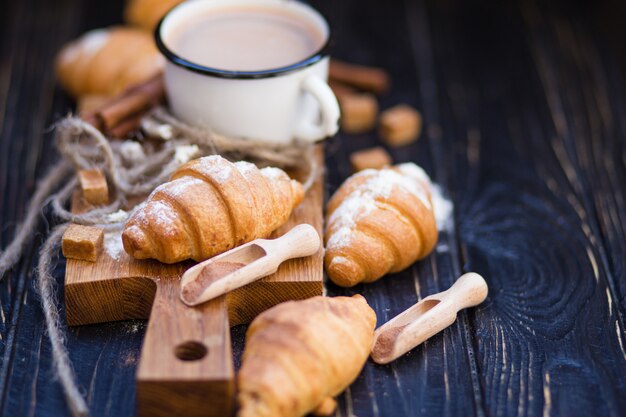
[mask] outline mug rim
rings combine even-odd
[[[260,79],[276,77],[300,70],[313,65],[325,58],[329,56],[329,49],[332,37],[331,28],[325,15],[310,5],[298,2],[298,5],[307,8],[320,16],[326,25],[328,33],[324,42],[320,48],[306,58],[289,65],[265,70],[249,71],[224,70],[195,63],[184,58],[176,53],[166,45],[161,36],[161,29],[167,17],[176,9],[184,3],[175,6],[166,13],[160,20],[154,31],[154,36],[157,47],[167,60],[177,66],[199,74],[220,78],[231,79]]]

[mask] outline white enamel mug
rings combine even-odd
[[[167,59],[164,77],[170,108],[175,115],[188,123],[206,127],[217,133],[227,136],[258,140],[273,144],[288,144],[294,141],[314,142],[336,134],[338,129],[340,113],[338,103],[327,82],[329,58],[327,54],[327,47],[330,34],[328,23],[318,12],[308,5],[292,0],[195,0],[182,3],[175,7],[162,19],[155,32],[157,47]],[[270,8],[282,13],[286,12],[306,21],[324,35],[325,41],[319,50],[309,57],[290,66],[260,71],[229,71],[206,67],[189,61],[178,55],[171,45],[174,34],[194,19],[221,10],[247,6]]]

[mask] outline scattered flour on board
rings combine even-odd
[[[395,187],[400,187],[417,197],[427,207],[433,209],[437,225],[440,230],[447,225],[451,216],[452,208],[451,202],[443,197],[439,187],[432,184],[430,179],[423,169],[412,163],[398,164],[399,172],[389,169],[378,170],[367,169],[354,175],[368,177],[366,181],[350,194],[344,200],[329,218],[328,224],[334,224],[334,232],[329,239],[326,247],[336,249],[348,246],[354,233],[358,219],[368,214],[377,208],[377,199],[385,199],[389,197]]]
[[[140,331],[145,329],[145,323],[143,322],[139,322],[134,320],[132,321],[127,322],[126,326],[125,326],[128,333],[136,333]]]
[[[124,251],[123,245],[121,237],[121,230],[117,230],[113,231],[109,231],[105,232],[104,237],[104,247],[106,252],[111,258],[115,260],[119,260],[121,255]]]
[[[446,243],[439,243],[439,241],[436,247],[436,252],[439,253],[446,253],[450,251],[449,245]]]

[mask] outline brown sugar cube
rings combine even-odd
[[[382,112],[380,120],[380,136],[389,146],[402,146],[413,142],[420,136],[422,125],[422,118],[420,113],[413,108],[405,104],[401,104]]]
[[[372,94],[365,93],[361,94],[354,94],[344,95],[339,97],[339,102],[341,110],[341,126],[344,132],[349,133],[360,133],[372,129],[375,125],[378,114],[378,104],[376,99]]]
[[[103,232],[100,228],[71,224],[65,232],[62,239],[62,253],[66,258],[86,261],[95,262],[102,246],[103,240]]]
[[[96,205],[107,204],[109,200],[108,191],[108,187],[106,179],[103,173],[97,169],[92,169],[88,170],[81,170],[78,172],[78,176],[83,195],[87,202]]]
[[[366,149],[352,153],[350,156],[350,160],[354,173],[365,169],[379,169],[392,164],[392,158],[383,147],[374,147],[372,148]]]

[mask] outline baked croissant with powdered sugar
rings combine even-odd
[[[287,221],[293,210],[303,200],[304,192],[303,185],[292,179],[282,170],[271,167],[260,169],[248,162],[230,162],[219,156],[208,156],[191,161],[180,167],[172,176],[170,181],[156,188],[143,206],[136,210],[126,223],[122,236],[123,245],[127,253],[137,259],[153,258],[165,263],[173,263],[189,259],[201,261],[258,238],[265,238]]]
[[[347,179],[329,201],[327,206],[325,244],[326,250],[324,260],[326,270],[330,279],[340,286],[349,287],[361,282],[372,282],[389,273],[399,272],[430,253],[435,246],[438,236],[438,232],[431,199],[431,182],[426,173],[419,167],[411,162],[379,170],[369,169],[361,171]]]

